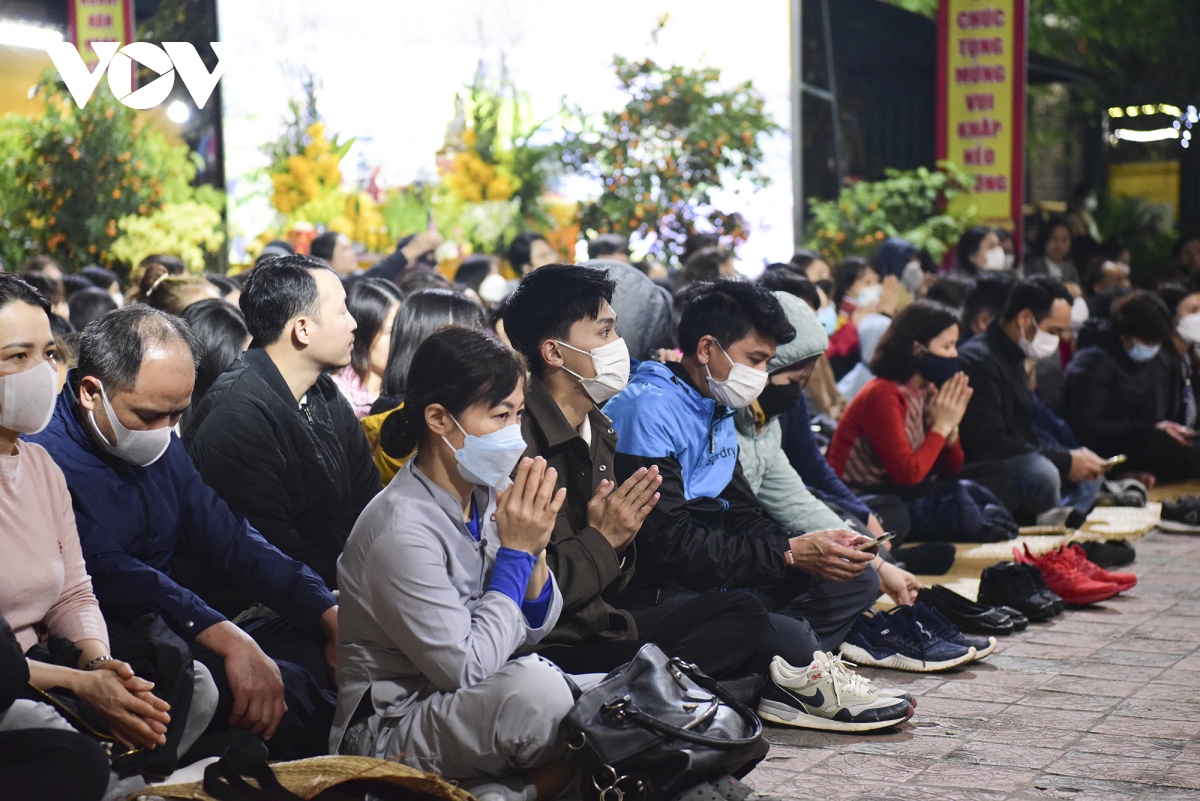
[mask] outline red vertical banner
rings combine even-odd
[[[940,0],[938,14],[937,108],[936,143],[938,160],[950,160],[965,170],[974,180],[972,191],[954,202],[974,206],[977,216],[987,224],[1014,231],[1018,248],[1023,217],[1025,113],[1027,46],[1027,0]]]
[[[68,41],[75,45],[90,70],[98,60],[91,44],[98,41],[116,41],[123,45],[134,42],[134,17],[133,0],[67,0],[68,10]]]

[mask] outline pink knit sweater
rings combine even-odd
[[[17,455],[0,456],[0,612],[7,619],[23,649],[27,650],[38,642],[38,624],[42,624],[49,634],[72,640],[95,639],[108,643],[108,632],[84,565],[71,499],[62,473],[45,449],[35,443],[19,442]]]

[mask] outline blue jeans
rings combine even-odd
[[[1054,508],[1067,506],[1086,514],[1093,506],[1101,484],[1100,480],[1073,482],[1064,482],[1058,469],[1048,458],[1037,451],[1003,460],[1010,473],[1011,488],[1018,501],[1018,508],[1028,514],[1035,516]]]

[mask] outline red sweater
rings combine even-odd
[[[914,450],[905,432],[905,423],[909,400],[897,382],[876,377],[862,388],[844,412],[828,449],[828,461],[840,477],[844,476],[847,460],[856,441],[864,436],[893,484],[904,486],[917,484],[926,479],[937,466],[944,475],[957,474],[965,460],[960,440],[950,447],[941,434],[928,430],[920,447]]]

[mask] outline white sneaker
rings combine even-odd
[[[842,732],[858,732],[884,728],[902,723],[912,715],[912,705],[902,697],[881,695],[868,679],[853,672],[841,660],[829,653],[817,652],[811,665],[805,670],[794,668],[777,655],[770,666],[771,681],[766,686],[758,707],[758,714],[764,720],[795,727]]]

